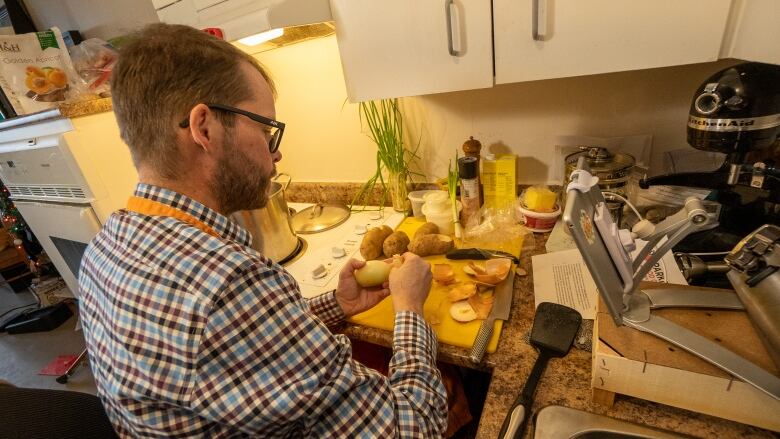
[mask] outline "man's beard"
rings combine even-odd
[[[260,174],[258,168],[248,156],[238,149],[229,135],[225,147],[226,152],[219,161],[216,171],[211,183],[223,214],[228,215],[234,212],[244,210],[251,210],[265,207],[269,199],[269,187],[273,174],[266,176]]]

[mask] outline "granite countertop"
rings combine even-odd
[[[62,116],[65,117],[71,118],[89,115],[112,110],[112,101],[110,97],[102,97],[97,99],[79,101],[60,104],[58,107]]]
[[[67,118],[74,118],[113,110],[111,97],[97,97],[93,99],[86,99],[78,101],[61,103],[54,107],[34,113],[14,117],[0,121],[0,131],[14,128],[25,125],[33,124],[52,119]]]
[[[537,390],[533,409],[534,413],[547,405],[560,405],[703,438],[768,438],[777,436],[770,431],[707,415],[622,395],[616,396],[614,406],[610,408],[592,402],[590,382],[591,376],[591,353],[573,347],[567,357],[551,360]],[[535,234],[536,241],[534,250],[522,256],[520,266],[527,270],[528,276],[516,275],[514,281],[514,294],[510,320],[505,324],[496,353],[487,354],[480,365],[476,366],[468,360],[468,350],[446,345],[440,345],[438,360],[458,365],[493,372],[477,434],[477,439],[497,438],[505,415],[521,390],[537,356],[536,350],[526,342],[526,336],[530,331],[534,313],[533,283],[531,265],[531,255],[543,252],[547,235]],[[392,333],[385,331],[347,323],[340,330],[349,337],[386,346],[391,346]],[[530,425],[524,437],[532,438],[532,425]]]

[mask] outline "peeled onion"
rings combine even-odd
[[[365,266],[353,272],[358,284],[364,287],[373,287],[381,285],[388,280],[392,266],[384,261],[370,260],[372,261],[367,261]]]

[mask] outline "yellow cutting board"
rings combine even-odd
[[[423,310],[425,320],[432,326],[438,337],[438,342],[471,349],[481,324],[483,320],[476,320],[466,323],[457,322],[449,314],[450,303],[446,294],[449,288],[434,281]],[[391,299],[389,296],[373,308],[363,313],[350,317],[348,321],[365,326],[392,331],[394,324],[394,312]],[[466,260],[449,260],[443,255],[424,257],[432,265],[438,263],[451,264],[456,274],[456,281],[473,281],[461,269],[472,261]],[[397,230],[404,231],[411,238],[416,230],[426,222],[422,219],[408,217],[398,226]],[[495,352],[504,321],[496,319],[492,336],[486,350],[489,354]],[[513,268],[508,276],[513,276]],[[519,254],[519,248],[514,254]]]

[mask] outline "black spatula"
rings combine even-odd
[[[543,302],[537,308],[530,336],[530,343],[540,351],[537,359],[521,393],[513,404],[505,419],[498,437],[502,439],[521,438],[527,424],[536,388],[547,365],[549,359],[564,356],[568,353],[582,320],[580,313],[573,309],[557,303]]]

